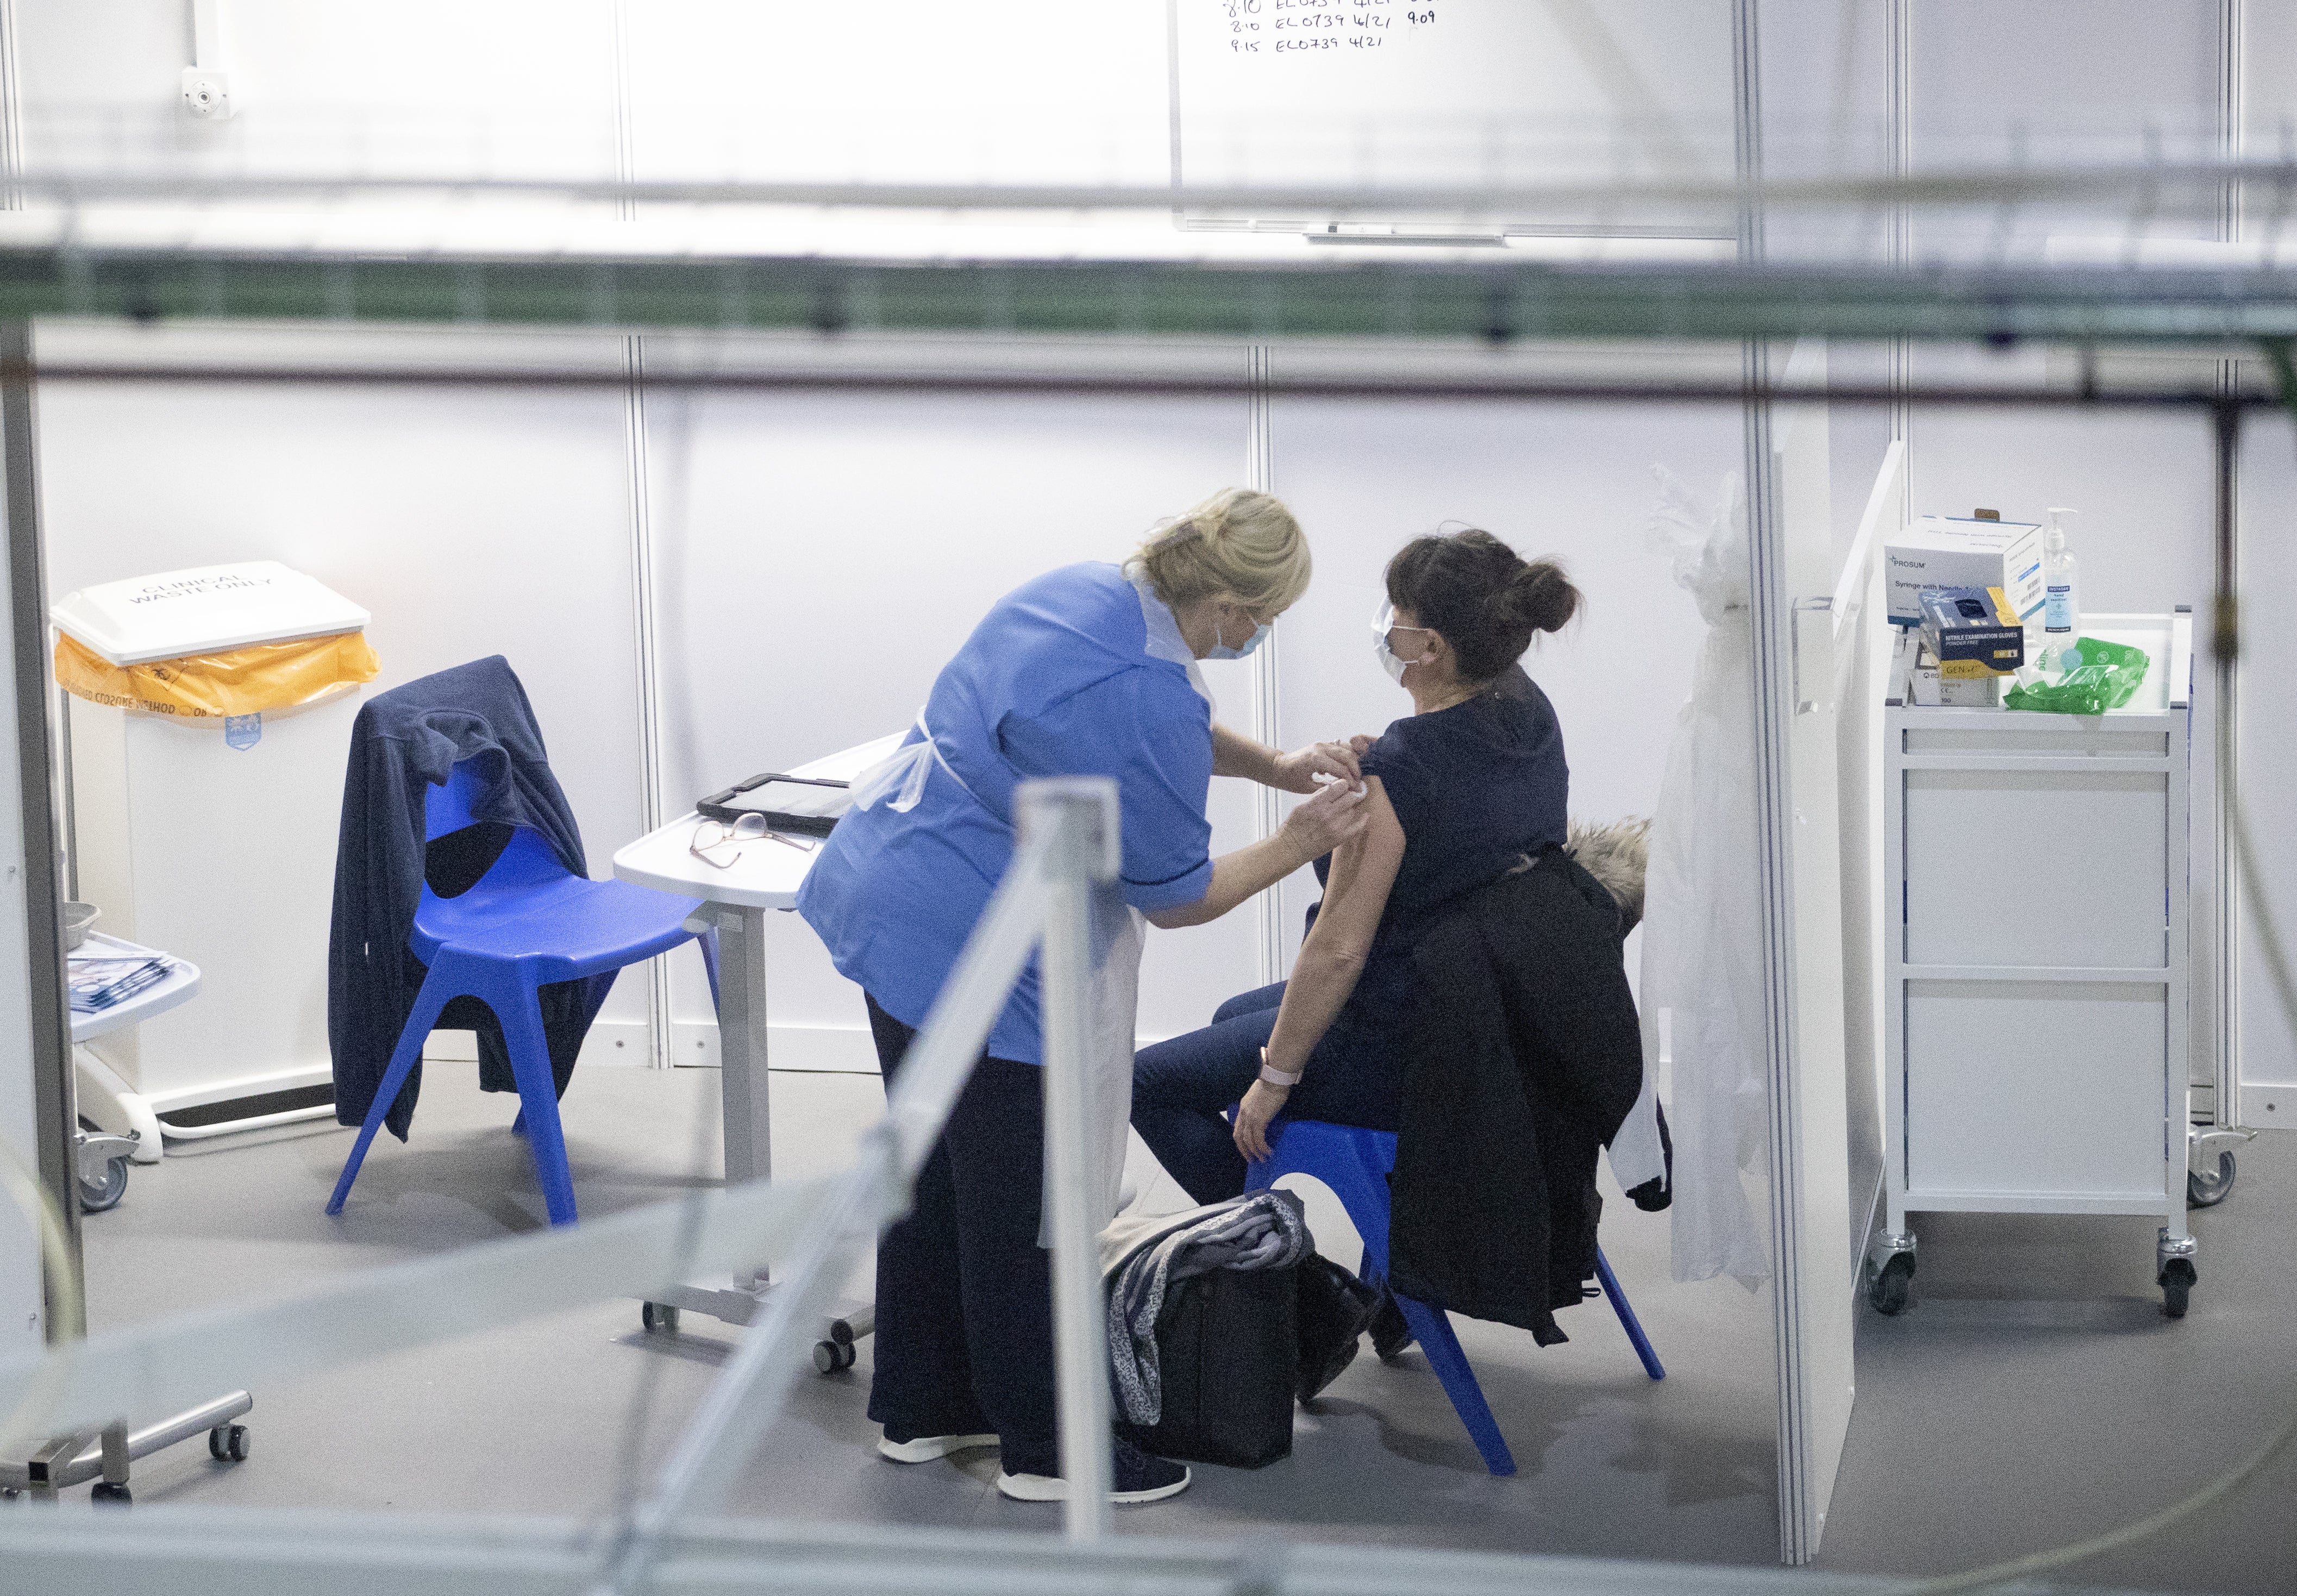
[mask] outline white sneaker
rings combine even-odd
[[[1108,1500],[1115,1505],[1140,1505],[1171,1498],[1187,1489],[1193,1478],[1187,1467],[1147,1453],[1122,1440],[1116,1442],[1114,1477]],[[1069,1483],[1062,1477],[1000,1472],[997,1486],[1000,1493],[1012,1500],[1036,1502],[1060,1502],[1068,1500]]]
[[[881,1438],[877,1449],[882,1457],[898,1463],[911,1464],[935,1460],[962,1451],[999,1447],[1000,1436],[993,1433],[923,1436],[899,1443],[887,1436]]]

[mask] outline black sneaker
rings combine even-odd
[[[1123,1439],[1113,1441],[1113,1477],[1109,1500],[1116,1505],[1141,1505],[1177,1495],[1191,1483],[1192,1475],[1185,1466],[1147,1453]],[[1058,1476],[1008,1473],[1000,1474],[997,1488],[1001,1494],[1012,1500],[1039,1502],[1064,1502],[1068,1497],[1068,1481]]]
[[[1370,1328],[1376,1354],[1384,1362],[1390,1362],[1399,1356],[1413,1344],[1415,1337],[1403,1314],[1393,1294],[1383,1287],[1381,1303]]]

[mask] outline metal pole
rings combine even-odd
[[[2241,990],[2243,912],[2239,866],[2231,838],[2231,812],[2240,766],[2240,672],[2235,654],[2220,652],[2213,637],[2211,652],[2214,774],[2211,836],[2215,893],[2211,1046],[2208,1072],[2211,1083],[2210,1123],[2213,1131],[2240,1125]],[[2228,604],[2239,577],[2239,420],[2222,401],[2216,409],[2218,596]],[[2222,160],[2239,160],[2246,141],[2243,49],[2245,29],[2243,0],[2219,0],[2219,153]],[[2222,189],[2218,237],[2227,243],[2243,236],[2243,185],[2228,181]],[[2239,359],[2220,361],[2218,387],[2222,399],[2239,396],[2242,377]]]
[[[655,551],[652,530],[644,342],[635,334],[623,340],[626,511],[632,564],[633,641],[638,714],[641,825],[650,833],[663,822],[664,760],[661,730],[660,651]],[[646,961],[647,1045],[645,1063],[652,1068],[673,1067],[671,1002],[666,955]],[[621,12],[617,6],[618,41]]]
[[[58,847],[43,538],[39,516],[34,387],[29,324],[10,320],[0,330],[0,456],[4,456],[8,593],[14,678],[14,715],[23,851],[21,866],[30,966],[29,1032],[33,1058],[38,1172],[61,1218],[73,1276],[80,1271],[74,1088],[61,929],[62,876]],[[48,1279],[48,1338],[77,1337],[76,1312],[58,1311],[79,1301],[80,1282]]]
[[[2236,403],[2222,402],[2214,409],[2215,584],[2211,654],[2218,695],[2213,742],[2217,932],[2211,1130],[2219,1132],[2243,1123],[2240,1082],[2240,970],[2243,901],[2240,843],[2234,827],[2239,802],[2239,760],[2238,468],[2242,410]],[[2204,1175],[2217,1174],[2215,1156],[2204,1156]]]
[[[1050,1210],[1060,1460],[1067,1487],[1065,1531],[1072,1543],[1092,1543],[1110,1535],[1111,1423],[1103,1288],[1096,1242],[1105,1188],[1092,1106],[1091,1015],[1091,923],[1094,893],[1116,878],[1118,820],[1116,785],[1107,777],[1027,782],[1018,789],[1018,819],[1023,840],[1047,835],[1059,839],[1045,856],[1047,905],[1041,953],[1046,1196]]]
[[[685,1515],[714,1510],[811,1360],[811,1347],[831,1299],[874,1230],[905,1213],[918,1170],[934,1145],[1016,982],[1040,939],[1048,882],[1059,873],[1047,860],[1061,839],[1025,819],[1032,787],[1073,784],[1023,784],[1021,845],[920,1028],[889,1098],[885,1119],[828,1200],[755,1321],[664,1464],[654,1495],[605,1552],[609,1588],[619,1592],[637,1589],[646,1578],[664,1534]],[[1107,792],[1114,835],[1114,786]]]
[[[1272,350],[1256,344],[1247,353],[1249,387],[1247,398],[1247,485],[1259,491],[1274,494],[1272,402],[1268,385],[1272,374]],[[1279,663],[1282,641],[1280,630],[1271,636],[1255,655],[1253,735],[1264,745],[1280,748]],[[1260,981],[1264,986],[1284,978],[1283,934],[1284,901],[1280,884],[1256,899]],[[1282,821],[1277,789],[1257,785],[1254,786],[1256,837],[1273,836]]]

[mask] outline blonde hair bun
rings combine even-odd
[[[1228,488],[1214,494],[1183,514],[1160,525],[1135,553],[1159,596],[1169,605],[1178,606],[1218,595],[1231,596],[1252,610],[1272,615],[1288,608],[1305,590],[1313,570],[1306,539],[1292,513],[1274,496],[1247,489]]]

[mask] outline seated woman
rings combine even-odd
[[[1398,1089],[1411,1021],[1412,950],[1422,925],[1452,899],[1565,842],[1568,774],[1560,725],[1546,696],[1517,663],[1536,632],[1555,632],[1577,612],[1580,595],[1553,561],[1526,562],[1488,531],[1415,538],[1391,560],[1385,574],[1388,605],[1374,625],[1377,654],[1415,704],[1377,741],[1359,740],[1370,825],[1315,867],[1325,886],[1291,978],[1223,1003],[1210,1025],[1138,1053],[1131,1122],[1165,1167],[1198,1204],[1234,1197],[1245,1189],[1246,1162],[1267,1159],[1266,1127],[1277,1114],[1379,1130],[1398,1128]],[[1224,1111],[1241,1102],[1233,1129]]]

